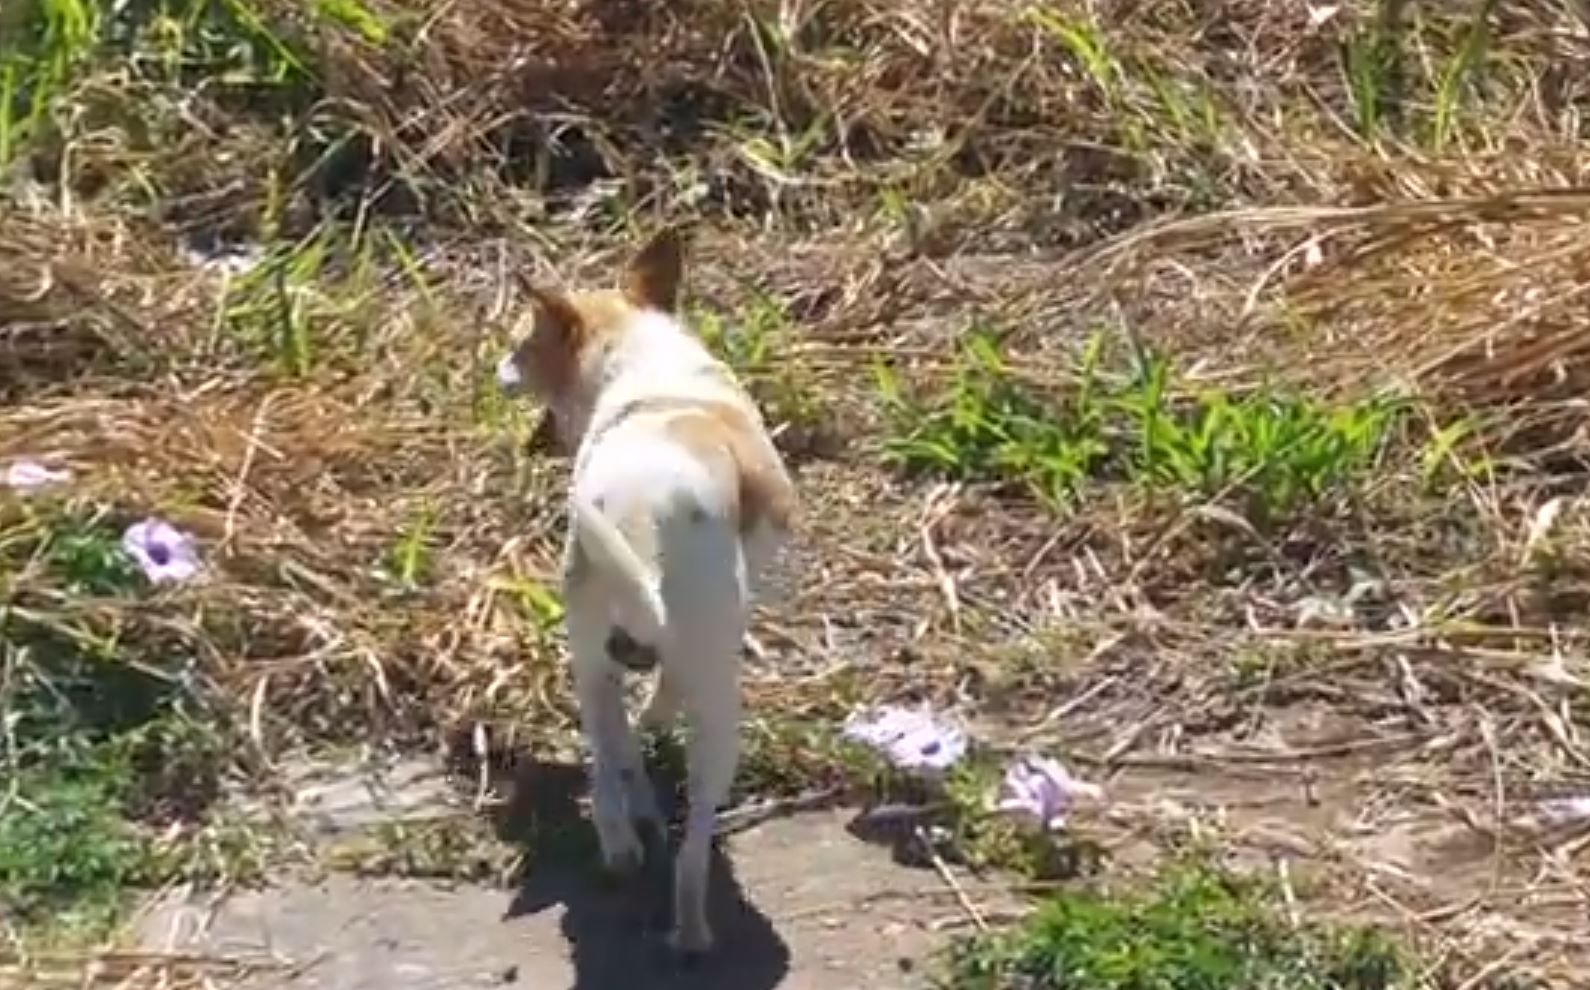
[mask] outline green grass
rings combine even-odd
[[[880,371],[880,388],[892,413],[893,431],[886,448],[890,459],[905,470],[933,472],[962,479],[1018,483],[1053,505],[1068,503],[1092,480],[1124,479],[1150,490],[1175,492],[1204,498],[1239,497],[1259,520],[1285,515],[1342,490],[1366,473],[1393,439],[1403,407],[1393,400],[1370,400],[1340,405],[1282,389],[1235,395],[1209,389],[1181,402],[1172,398],[1173,369],[1163,357],[1145,356],[1126,377],[1114,381],[1100,374],[1101,347],[1097,337],[1078,363],[1075,388],[1063,399],[1049,399],[1016,378],[990,333],[970,333],[951,383],[935,392],[908,394],[888,370]]]
[[[1482,0],[1472,22],[1462,33],[1462,41],[1441,71],[1436,84],[1436,96],[1431,127],[1431,143],[1437,152],[1444,151],[1454,135],[1464,99],[1472,85],[1485,75],[1485,62],[1491,34],[1489,21],[1497,5],[1497,0]]]
[[[46,751],[34,746],[27,758],[14,759],[8,784],[0,793],[0,912],[28,942],[57,943],[101,939],[118,925],[138,892],[174,879],[250,878],[260,874],[269,845],[252,827],[207,815],[230,751],[209,724],[171,710],[114,734],[56,726],[56,742]]]
[[[55,117],[68,109],[79,80],[108,56],[137,54],[133,64],[140,82],[185,87],[199,83],[222,87],[247,100],[268,93],[303,102],[317,89],[315,65],[299,29],[246,0],[140,0],[112,5],[83,0],[14,0],[0,17],[0,118],[0,165],[55,131]],[[358,0],[323,0],[298,14],[308,22],[333,23],[375,42],[386,40],[386,25]]]
[[[1011,931],[961,942],[949,954],[945,990],[1382,990],[1411,985],[1412,970],[1400,948],[1374,932],[1291,925],[1282,915],[1279,896],[1266,886],[1192,861],[1168,867],[1147,891],[1116,896],[1089,892],[1063,892],[1044,902],[1032,917]]]
[[[46,504],[0,516],[0,574],[6,575],[6,603],[0,606],[0,705],[6,716],[0,751],[0,913],[28,941],[54,942],[100,938],[116,925],[134,890],[180,876],[237,876],[258,869],[258,844],[246,831],[211,819],[209,813],[235,749],[190,674],[192,649],[141,623],[139,598],[148,585],[121,549],[113,512]],[[76,604],[64,610],[39,594],[38,588],[56,589]]]
[[[130,886],[155,879],[159,860],[149,839],[129,822],[122,813],[127,790],[122,761],[107,753],[97,753],[86,759],[22,771],[15,779],[0,820],[0,913],[17,920],[24,929],[49,927],[58,933],[98,933],[115,921]]]
[[[515,877],[525,864],[523,852],[492,833],[481,816],[461,820],[456,818],[419,822],[386,822],[339,839],[323,852],[320,862],[331,868],[371,876],[465,880],[502,883]]]
[[[432,537],[436,521],[436,508],[427,503],[418,508],[389,552],[382,572],[403,590],[414,590],[432,577],[435,566],[432,545]]]

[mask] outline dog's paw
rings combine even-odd
[[[632,822],[627,817],[598,823],[597,829],[604,871],[615,877],[628,878],[640,872],[645,862],[645,848]]]
[[[690,966],[700,965],[712,951],[714,941],[710,929],[703,923],[676,925],[669,934],[667,940],[670,949],[681,965]]]
[[[638,876],[644,867],[645,859],[643,848],[637,844],[636,848],[602,852],[602,871],[613,881],[626,882]]]

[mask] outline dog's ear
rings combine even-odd
[[[557,291],[529,285],[527,291],[534,308],[536,332],[548,332],[555,337],[570,339],[577,336],[582,320],[579,311],[565,296]]]
[[[659,232],[632,260],[624,277],[623,292],[630,302],[643,308],[650,308],[671,313],[676,309],[682,276],[682,242],[677,228],[669,227]]]
[[[532,392],[542,399],[567,389],[578,377],[581,354],[586,338],[585,321],[578,309],[567,297],[557,291],[526,285],[525,290],[530,298],[531,328],[519,343],[513,358],[519,372]]]

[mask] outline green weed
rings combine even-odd
[[[1258,516],[1286,514],[1355,480],[1389,442],[1402,411],[1400,402],[1375,400],[1339,406],[1283,391],[1263,391],[1237,396],[1210,390],[1189,401],[1174,402],[1171,393],[1172,368],[1165,359],[1148,355],[1124,381],[1109,381],[1099,374],[1100,338],[1095,337],[1078,364],[1075,389],[1063,400],[1046,399],[1015,378],[986,330],[970,334],[951,384],[936,395],[908,397],[888,370],[879,371],[879,387],[895,425],[885,453],[898,466],[966,479],[1021,483],[1051,505],[1065,503],[1089,480],[1119,478],[1153,490],[1175,491],[1207,497],[1243,495]]]
[[[157,859],[149,841],[121,814],[127,788],[124,764],[107,756],[100,760],[84,759],[21,771],[12,782],[12,792],[0,796],[6,807],[0,814],[0,912],[31,929],[46,925],[66,934],[103,931],[115,918],[128,888],[154,878]]]
[[[1124,80],[1124,74],[1119,61],[1112,52],[1098,27],[1089,21],[1068,19],[1055,11],[1036,6],[1029,13],[1031,20],[1045,33],[1059,42],[1081,67],[1089,79],[1111,104],[1117,102]]]
[[[1422,485],[1426,490],[1433,490],[1454,480],[1472,481],[1491,479],[1496,467],[1483,452],[1473,451],[1474,441],[1485,432],[1482,425],[1474,416],[1457,418],[1448,424],[1433,427],[1421,453],[1419,474]]]
[[[63,589],[73,594],[97,596],[128,594],[140,588],[143,583],[135,563],[122,548],[119,540],[111,533],[87,526],[72,525],[57,529],[47,544],[46,552],[48,567]]]
[[[1244,489],[1259,514],[1282,512],[1323,497],[1331,488],[1349,482],[1367,469],[1388,439],[1401,405],[1387,401],[1371,401],[1334,407],[1300,395],[1262,391],[1235,398],[1220,392],[1205,392],[1184,409],[1173,409],[1168,400],[1169,364],[1151,357],[1140,371],[1134,388],[1114,400],[1136,427],[1138,441],[1131,465],[1132,476],[1153,486],[1215,495],[1237,488]]]
[[[1365,930],[1330,930],[1291,926],[1282,918],[1276,895],[1265,886],[1193,861],[1168,868],[1146,892],[1113,897],[1098,893],[1066,892],[1049,899],[1031,918],[1012,931],[963,941],[951,949],[944,986],[949,990],[1185,990],[1382,990],[1409,985],[1412,974],[1401,950],[1384,937]]]
[[[373,342],[367,315],[371,299],[382,289],[376,278],[375,239],[349,237],[344,229],[328,224],[300,241],[271,246],[257,264],[228,280],[222,305],[222,343],[234,344],[284,377],[304,378],[318,370],[367,355]]]
[[[1372,142],[1384,131],[1389,122],[1388,118],[1400,110],[1403,94],[1404,50],[1404,28],[1402,14],[1407,0],[1377,0],[1375,20],[1343,40],[1341,57],[1355,125],[1361,137]]]
[[[226,749],[210,727],[168,715],[90,744],[82,735],[58,741],[47,758],[20,763],[0,793],[0,917],[11,919],[29,940],[70,941],[101,938],[118,922],[132,894],[178,877],[192,880],[253,877],[261,874],[268,845],[257,831],[239,824],[199,816],[215,795]],[[185,826],[175,839],[158,839],[155,825],[181,820]]]
[[[1213,91],[1203,83],[1174,77],[1156,70],[1148,63],[1138,65],[1137,74],[1146,81],[1154,96],[1157,107],[1155,113],[1170,123],[1169,131],[1185,140],[1200,141],[1212,143],[1219,139],[1224,129],[1223,118]]]
[[[392,26],[369,7],[355,0],[316,0],[314,7],[317,14],[325,19],[339,23],[354,30],[369,43],[377,45],[385,44],[391,38]]]
[[[192,86],[202,81],[207,87],[252,94],[266,88],[302,100],[317,88],[315,64],[296,26],[244,0],[134,0],[126,3],[102,4],[79,0],[17,0],[0,13],[0,159],[2,165],[50,130],[47,125],[82,77],[98,63],[119,55],[138,80],[168,86]],[[307,23],[341,26],[376,44],[388,37],[386,22],[358,0],[320,0],[300,13]]]
[[[513,874],[523,854],[491,833],[484,818],[474,816],[461,820],[450,818],[436,821],[388,822],[346,837],[324,852],[327,867],[367,875],[500,882]]]
[[[908,470],[925,470],[961,478],[1009,480],[1022,483],[1051,504],[1065,501],[1100,468],[1110,450],[1104,431],[1104,409],[1094,392],[1091,368],[1071,401],[1058,405],[1043,401],[1013,378],[992,335],[985,330],[975,330],[967,337],[954,379],[945,393],[924,402],[908,397],[893,374],[883,365],[877,369],[877,383],[897,430],[886,446],[886,457]],[[1098,355],[1097,341],[1083,361],[1086,369]]]
[[[1432,143],[1436,151],[1442,151],[1450,139],[1465,90],[1474,79],[1483,73],[1490,36],[1490,19],[1497,5],[1497,0],[1482,0],[1474,19],[1464,32],[1462,41],[1438,78],[1432,131]]]
[[[1222,135],[1226,127],[1214,90],[1205,80],[1188,75],[1149,54],[1119,53],[1098,25],[1091,20],[1070,18],[1045,7],[1036,7],[1028,11],[1028,19],[1042,35],[1056,41],[1073,60],[1103,98],[1119,128],[1126,147],[1145,154],[1181,143],[1214,144]]]
[[[735,140],[738,151],[749,166],[769,183],[771,195],[775,198],[803,172],[816,152],[823,147],[829,136],[829,121],[820,116],[808,124],[800,133],[791,135],[781,130],[772,136],[752,132],[742,127],[728,127],[729,135]]]
[[[938,779],[898,769],[875,750],[844,738],[835,728],[836,720],[768,718],[749,723],[734,791],[735,800],[800,797],[825,792],[862,803],[867,808],[852,824],[858,835],[869,840],[887,842],[904,861],[925,863],[930,853],[976,869],[998,869],[1037,879],[1077,876],[1097,863],[1101,855],[1088,841],[1076,835],[1037,831],[993,808],[1004,766],[998,753],[976,745]],[[653,758],[672,779],[683,781],[685,749],[675,734],[664,734],[653,741]]]
[[[789,797],[828,787],[846,788],[865,778],[871,766],[862,755],[845,743],[828,723],[800,719],[762,718],[747,724],[745,735],[745,750],[735,789],[742,800],[752,797]]]
[[[436,520],[436,508],[428,503],[419,507],[413,515],[389,553],[383,571],[386,576],[402,588],[409,590],[416,588],[431,575],[432,567],[430,543]]]
[[[0,107],[0,166],[10,161],[18,149],[42,127],[56,97],[94,50],[101,23],[100,6],[83,0],[19,0],[0,13],[0,28],[4,28],[5,43],[0,46],[0,93],[6,100]]]
[[[19,609],[0,617],[0,635],[4,635],[8,687],[9,729],[14,758],[20,762],[46,763],[63,758],[155,720],[175,702],[181,690],[174,677],[145,663],[131,663],[114,650],[114,641],[94,641],[84,634],[74,637],[30,619]]]
[[[554,590],[543,583],[526,578],[516,576],[493,580],[490,585],[494,591],[503,593],[513,606],[519,620],[518,627],[532,629],[540,638],[556,635],[561,627],[565,611],[561,598]]]
[[[1068,879],[1094,871],[1103,858],[1103,852],[1077,833],[1040,831],[992,810],[991,799],[997,792],[1002,774],[1001,766],[986,753],[975,753],[947,773],[944,785],[945,804],[937,822],[936,845],[949,858],[978,870],[1002,870],[1034,880]]]

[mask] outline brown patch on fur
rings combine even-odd
[[[514,361],[536,399],[551,404],[586,406],[593,399],[594,375],[601,357],[612,346],[637,310],[621,292],[610,290],[592,292],[562,293],[550,290],[533,290],[533,326],[514,353]]]
[[[790,529],[796,507],[795,491],[773,447],[744,411],[724,402],[699,401],[681,409],[662,424],[664,432],[706,464],[734,499],[732,509],[740,533],[746,533],[765,523],[782,530]]]

